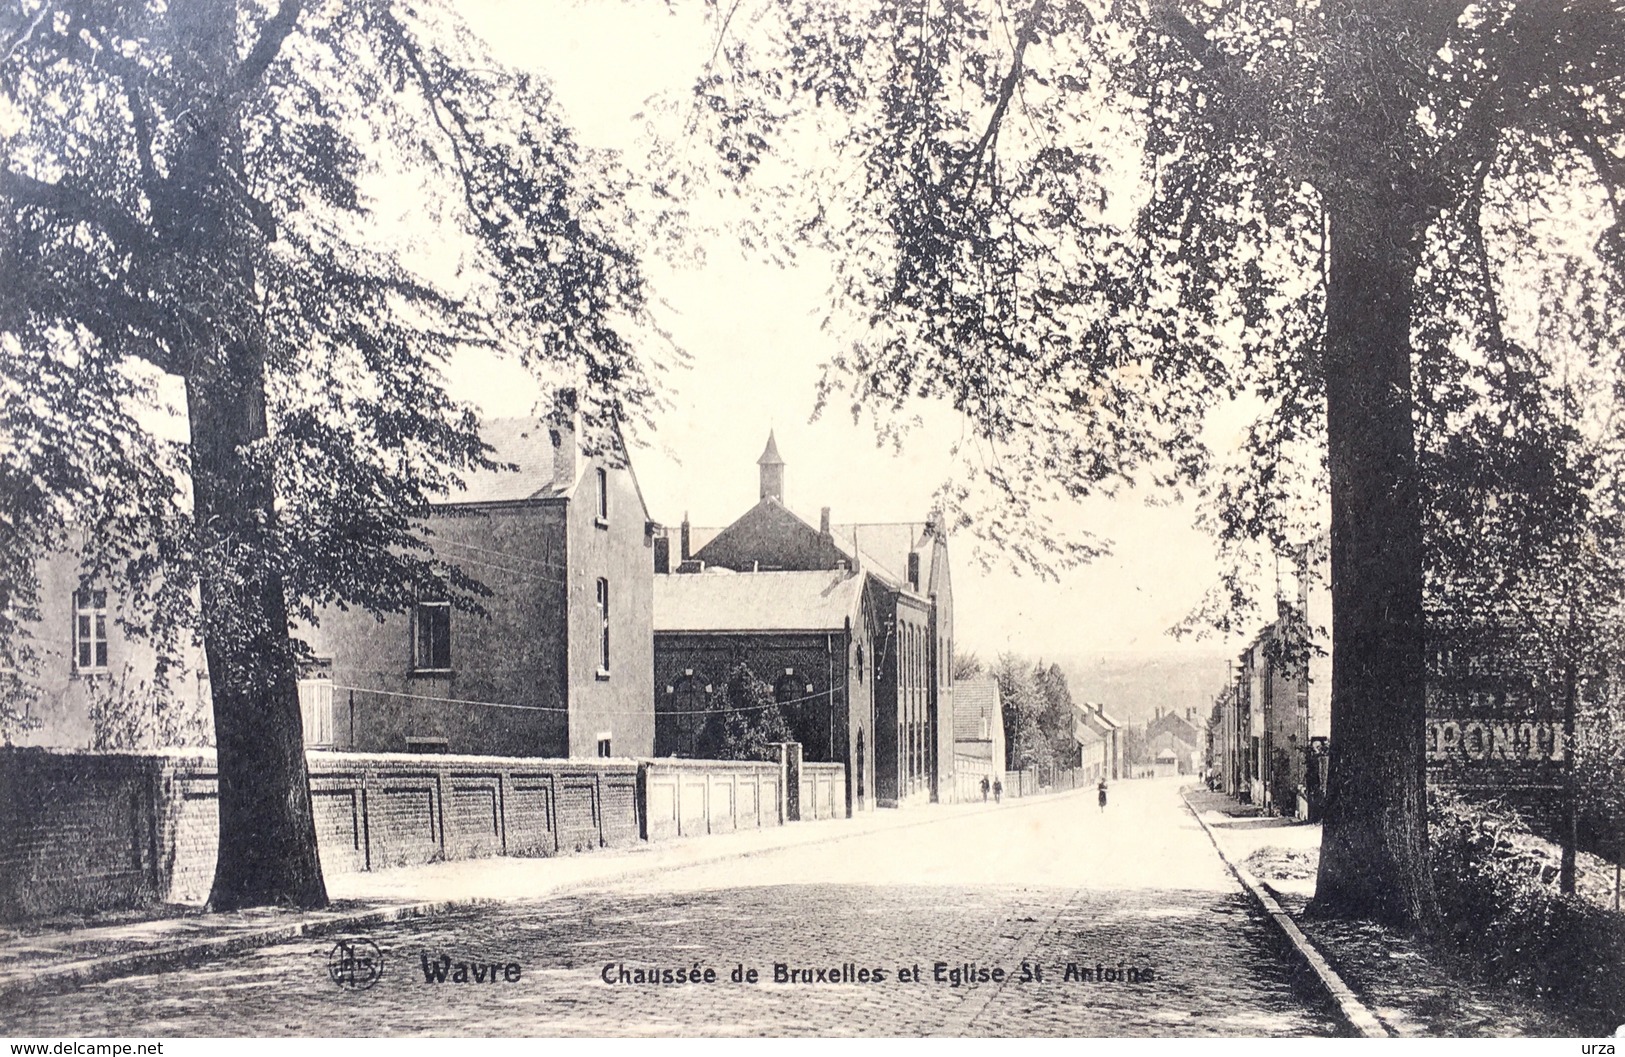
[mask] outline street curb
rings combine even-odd
[[[1181,790],[1181,800],[1207,836],[1225,865],[1308,965],[1349,1026],[1365,1038],[1387,1038],[1392,1037],[1381,1022],[1334,970],[1324,956],[1301,930],[1289,915],[1248,869],[1232,860],[1211,828]]]
[[[564,883],[536,897],[509,899],[488,896],[379,906],[346,914],[316,917],[227,935],[187,941],[154,949],[85,958],[31,971],[21,967],[8,978],[0,977],[0,998],[61,993],[111,979],[142,975],[219,958],[304,937],[316,937],[414,918],[431,918],[472,907],[514,903],[565,896],[603,884],[624,881],[660,867],[649,865]],[[807,841],[790,841],[770,847],[722,852],[671,866],[676,870],[711,865],[734,859],[747,859],[794,847],[816,846],[874,833],[873,828],[860,831],[819,835]],[[913,817],[881,830],[903,829],[949,821],[940,817]],[[996,810],[1009,810],[1040,798],[1036,795],[986,807]],[[653,851],[661,845],[651,845],[645,851]]]
[[[0,1000],[19,996],[61,993],[94,983],[191,964],[304,937],[314,937],[412,918],[429,918],[474,906],[500,901],[483,897],[382,906],[347,914],[318,917],[233,934],[190,941],[156,949],[92,957],[31,971],[19,970],[12,979],[0,979]]]

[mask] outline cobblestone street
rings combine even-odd
[[[23,998],[2,1016],[7,1035],[487,1035],[1328,1035],[1340,1026],[1250,906],[1181,802],[1172,782],[1117,783],[1107,812],[1098,812],[1091,791],[953,812],[919,809],[901,827],[605,884],[597,890],[379,927],[368,936],[384,953],[384,974],[369,991],[344,990],[328,976],[332,939],[288,943],[185,969],[93,985],[73,994]],[[606,983],[603,977],[695,968],[715,970],[714,984]],[[427,983],[424,965],[442,959],[480,964],[485,983]],[[773,983],[776,965],[798,974],[797,982]],[[733,981],[736,966],[759,973],[757,983]]]

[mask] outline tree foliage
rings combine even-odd
[[[977,678],[986,674],[983,662],[974,652],[965,652],[955,649],[952,660],[952,678],[955,682],[963,680]]]
[[[715,698],[696,739],[697,759],[774,761],[779,758],[777,744],[796,740],[791,731],[769,685],[742,662],[729,671],[723,693]]]
[[[162,643],[199,633],[208,655],[222,780],[222,849],[213,902],[222,906],[269,900],[321,903],[292,680],[303,652],[289,631],[334,604],[385,613],[430,593],[476,609],[482,585],[434,557],[423,515],[469,471],[492,468],[474,410],[447,389],[459,355],[510,356],[543,383],[579,383],[586,429],[602,443],[609,424],[644,419],[658,399],[634,339],[648,330],[647,290],[628,234],[656,235],[661,225],[637,219],[630,178],[610,159],[577,144],[542,80],[499,64],[446,4],[197,2],[25,1],[0,16],[0,288],[0,397],[8,443],[0,446],[1,677],[26,694],[38,593],[31,560],[85,535],[84,578],[112,586]],[[176,398],[185,405],[186,430],[163,432]]]
[[[1266,561],[1331,527],[1334,637],[1332,787],[1318,906],[1339,912],[1430,922],[1422,779],[1423,597],[1430,555],[1473,537],[1466,496],[1474,486],[1569,512],[1595,481],[1550,418],[1551,380],[1576,359],[1612,363],[1622,230],[1614,214],[1621,175],[1620,96],[1625,83],[1625,17],[1616,3],[1409,4],[1393,0],[1200,4],[1058,2],[829,5],[783,0],[752,18],[730,16],[697,97],[730,178],[776,178],[768,159],[813,135],[822,149],[800,196],[780,186],[792,234],[835,255],[834,324],[845,326],[822,391],[903,429],[912,401],[942,401],[961,414],[979,444],[946,500],[959,503],[959,526],[1048,571],[1097,551],[1099,540],[1059,541],[1039,516],[1050,501],[1144,484],[1196,492],[1226,561],[1225,579],[1194,616],[1234,631],[1257,622],[1255,585]],[[1544,239],[1555,296],[1543,300],[1584,338],[1560,348],[1522,316],[1529,249]]]
[[[1030,661],[1007,651],[999,656],[991,673],[998,683],[1004,719],[1007,769],[1018,770],[1036,768],[1046,772],[1074,767],[1078,760],[1078,745],[1073,736],[1073,703],[1065,676],[1058,665]]]

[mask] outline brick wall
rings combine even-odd
[[[312,752],[308,758],[320,858],[327,875],[439,861],[499,856],[554,856],[666,838],[775,826],[784,822],[782,764],[681,760],[585,760]],[[217,845],[217,776],[212,753],[100,754],[0,748],[0,921],[158,904],[202,904],[212,883]],[[845,765],[814,763],[800,770],[802,819],[846,817]]]
[[[160,871],[158,793],[162,761],[155,757],[66,755],[30,749],[5,751],[0,768],[0,919],[11,920],[51,913],[82,904],[113,909],[148,903],[159,894]]]
[[[0,751],[0,921],[158,903],[201,903],[208,897],[217,845],[216,776],[212,754],[94,754],[6,748]],[[493,855],[548,856],[635,843],[640,835],[637,764],[630,760],[574,761],[552,759],[312,753],[309,758],[313,804],[323,871],[330,874]]]

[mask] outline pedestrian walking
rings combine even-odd
[[[996,778],[993,782],[993,789],[995,802],[998,803],[1002,801],[1002,781]]]
[[[1098,798],[1099,810],[1103,812],[1107,804],[1107,782],[1103,777],[1098,784]]]
[[[982,798],[984,802],[988,800],[990,785],[988,777],[984,775],[980,782]]]

